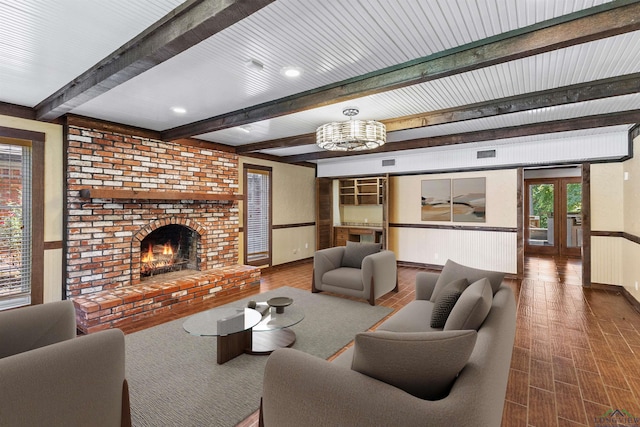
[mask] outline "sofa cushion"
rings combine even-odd
[[[486,270],[482,270],[465,266],[457,263],[448,259],[437,281],[430,300],[434,303],[438,294],[446,285],[456,279],[465,278],[471,283],[486,277],[491,284],[493,294],[496,293],[504,277],[504,273]]]
[[[360,269],[358,269],[347,267],[342,267],[326,272],[322,277],[322,284],[327,285],[356,290],[363,290],[364,288],[362,277],[362,273]]]
[[[444,330],[456,330],[471,329],[478,330],[486,318],[491,308],[493,297],[492,289],[488,279],[484,278],[473,283],[467,287],[457,301],[444,325]]]
[[[341,264],[344,267],[356,268],[360,269],[364,258],[369,255],[380,252],[381,248],[381,243],[369,243],[353,242],[347,241]]]
[[[401,333],[381,331],[358,333],[355,339],[352,369],[361,373],[399,388],[421,399],[438,400],[447,395],[458,374],[466,364],[476,342],[477,332],[472,330],[465,331],[446,331],[415,333]]]
[[[379,331],[404,332],[425,332],[438,331],[442,329],[434,329],[430,327],[430,321],[434,304],[427,300],[413,300],[404,307],[395,313],[376,328]]]
[[[430,325],[433,328],[443,328],[452,310],[460,297],[469,284],[466,278],[462,278],[453,281],[445,286],[439,293],[434,304]]]

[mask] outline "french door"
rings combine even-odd
[[[582,189],[581,178],[577,177],[570,178],[554,178],[532,179],[525,180],[525,201],[526,205],[525,226],[525,253],[580,257],[582,244]]]

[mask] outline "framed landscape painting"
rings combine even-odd
[[[421,221],[451,221],[451,179],[438,179],[436,180],[423,180],[421,183]]]
[[[452,185],[452,216],[454,222],[486,222],[486,182],[485,178],[468,178],[466,179],[454,179]]]

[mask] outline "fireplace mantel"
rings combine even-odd
[[[140,200],[187,200],[210,201],[229,201],[242,200],[243,196],[234,194],[222,194],[195,192],[173,191],[151,191],[143,190],[121,189],[88,188],[80,190],[80,197],[90,199],[124,199],[131,200],[135,199]]]

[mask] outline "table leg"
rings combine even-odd
[[[252,330],[248,329],[237,333],[221,336],[217,336],[217,363],[222,364],[234,358],[252,348]]]
[[[267,355],[279,348],[290,347],[295,343],[296,337],[295,333],[292,329],[286,328],[268,331],[253,331],[252,345],[246,352],[250,354],[261,355]]]

